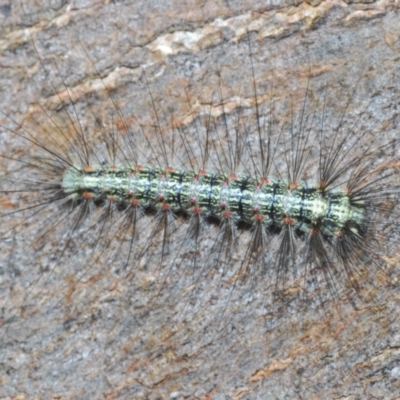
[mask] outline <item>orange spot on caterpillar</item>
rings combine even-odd
[[[315,228],[310,229],[310,235],[317,235],[321,233],[320,229],[317,227],[313,227]]]
[[[225,211],[222,213],[222,217],[225,218],[231,218],[233,214],[231,211]]]
[[[237,180],[238,178],[237,174],[233,173],[230,173],[228,177],[230,181],[231,180]]]
[[[162,203],[160,206],[161,210],[165,211],[170,209],[170,205],[167,203]]]
[[[328,185],[327,182],[323,181],[319,181],[317,187],[321,189],[326,189]]]
[[[254,216],[254,220],[257,221],[262,222],[265,218],[266,217],[262,214],[257,214]]]
[[[86,200],[90,200],[94,197],[93,193],[88,191],[84,191],[82,194],[82,198]]]
[[[283,223],[287,225],[293,225],[295,223],[295,219],[289,217],[285,217],[283,220]]]
[[[92,166],[88,165],[83,167],[83,172],[88,173],[96,171],[94,170],[96,169]]]

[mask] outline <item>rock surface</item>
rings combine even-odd
[[[343,2],[338,0],[297,2],[221,1],[54,1],[43,7],[40,2],[22,0],[23,6],[2,0],[0,6],[0,125],[9,126],[7,115],[24,124],[35,118],[40,121],[39,140],[44,141],[51,127],[42,107],[57,118],[62,102],[73,98],[81,126],[91,128],[94,114],[103,126],[112,127],[117,112],[108,95],[112,93],[126,122],[155,128],[176,125],[191,125],[195,113],[209,113],[210,105],[237,96],[251,108],[255,109],[252,64],[260,105],[267,105],[271,98],[279,104],[292,104],[301,112],[307,86],[312,107],[322,95],[318,88],[326,84],[327,101],[330,118],[338,120],[343,112],[354,120],[361,119],[357,133],[370,128],[397,137],[399,120],[397,111],[400,88],[400,32],[398,3],[394,1]],[[55,238],[48,243],[36,243],[31,249],[10,233],[2,237],[0,308],[3,322],[0,351],[0,399],[60,398],[211,399],[400,399],[400,379],[399,290],[394,281],[386,284],[374,302],[332,302],[318,308],[286,302],[272,313],[261,313],[263,286],[249,292],[249,283],[238,284],[224,319],[230,326],[220,332],[214,325],[205,330],[202,324],[215,309],[223,310],[228,295],[212,294],[204,309],[188,314],[178,323],[166,324],[185,304],[172,308],[169,304],[148,316],[140,312],[145,291],[134,291],[135,284],[111,266],[93,267],[86,278],[76,284],[76,277],[84,268],[77,260],[67,259],[49,274],[47,257],[30,254],[52,254],[52,246],[58,249],[62,238]],[[8,316],[19,307],[27,293],[26,314],[20,310],[21,331],[5,328]],[[205,296],[216,286],[207,275],[203,283]],[[72,134],[71,121],[60,119],[60,128]],[[147,267],[156,278],[157,268],[149,257]],[[289,121],[292,117],[289,107],[283,113]],[[37,286],[33,283],[44,274],[45,278]],[[16,150],[2,148],[2,154]],[[397,260],[391,259],[386,263],[395,265]],[[7,207],[3,194],[0,201]]]

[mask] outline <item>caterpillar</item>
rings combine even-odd
[[[261,78],[258,45],[265,52],[270,47],[252,40],[251,34],[228,46],[243,50],[239,58],[250,72],[237,91],[224,86],[229,77],[222,62],[203,88],[186,85],[172,92],[185,102],[172,111],[153,65],[137,68],[134,97],[146,97],[145,106],[125,107],[123,98],[132,87],[130,82],[113,88],[108,77],[83,49],[83,57],[90,65],[94,81],[83,95],[60,70],[62,64],[51,64],[40,70],[49,96],[46,105],[32,106],[23,122],[2,111],[2,201],[7,211],[2,212],[1,261],[9,277],[2,285],[12,300],[3,305],[2,356],[8,369],[5,394],[77,396],[77,391],[66,388],[77,378],[72,369],[85,376],[97,356],[101,359],[96,373],[121,385],[104,391],[120,397],[196,397],[224,393],[246,397],[246,389],[229,381],[230,375],[254,388],[262,381],[260,394],[279,387],[268,379],[272,371],[286,370],[295,351],[284,347],[295,337],[302,343],[312,334],[312,321],[330,321],[329,304],[348,295],[352,299],[341,304],[340,321],[346,327],[346,315],[365,315],[371,301],[378,317],[384,296],[390,297],[389,289],[378,280],[392,280],[391,269],[396,264],[398,191],[397,169],[398,145],[397,133],[378,119],[383,108],[388,122],[394,89],[385,93],[376,91],[370,104],[371,91],[359,87],[346,98],[338,87],[352,88],[343,77],[337,87],[326,83],[324,72],[303,56],[291,96],[278,96],[285,79],[270,84]],[[184,385],[165,364],[189,377],[193,373],[203,382]],[[83,396],[99,397],[97,390],[76,380]],[[232,358],[253,372],[240,380],[240,369],[232,369]],[[20,384],[18,374],[27,371],[31,374],[26,384]],[[120,364],[133,381],[122,383]],[[51,370],[54,382],[38,383]],[[222,368],[210,382],[205,382],[215,368]],[[298,321],[295,314],[308,314],[308,320]],[[15,290],[10,278],[17,278]],[[24,265],[24,276],[17,276]]]

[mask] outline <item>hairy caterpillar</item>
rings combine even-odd
[[[205,225],[201,248],[187,236],[189,222],[183,218],[166,225],[170,230],[163,245],[163,229],[150,241],[157,218],[150,214],[143,218],[135,242],[138,247],[131,251],[132,225],[123,226],[123,210],[89,207],[87,216],[78,208],[64,208],[52,202],[35,215],[35,210],[27,210],[30,219],[11,214],[11,233],[2,236],[5,256],[1,262],[15,272],[14,266],[29,265],[30,269],[42,269],[38,285],[25,273],[29,295],[18,315],[21,321],[10,318],[4,326],[11,326],[3,340],[8,355],[5,359],[19,371],[18,358],[11,361],[13,349],[22,348],[26,358],[30,356],[30,349],[40,349],[36,360],[21,361],[23,366],[35,364],[38,372],[27,382],[36,382],[48,370],[56,371],[55,386],[48,386],[49,393],[72,397],[60,375],[72,373],[70,367],[61,360],[74,360],[70,363],[82,373],[99,356],[94,343],[101,342],[100,349],[111,348],[112,365],[103,375],[120,383],[122,379],[113,377],[114,368],[121,363],[135,381],[118,387],[118,396],[150,397],[150,393],[166,396],[179,391],[179,396],[194,397],[196,392],[213,393],[213,384],[222,383],[215,393],[247,392],[226,378],[232,373],[237,378],[239,369],[231,371],[232,361],[250,364],[252,380],[247,376],[244,380],[269,386],[270,380],[258,378],[266,365],[274,366],[269,357],[282,358],[286,351],[279,337],[286,345],[293,332],[284,334],[290,323],[290,309],[305,277],[301,268],[290,268],[279,276],[273,267],[263,275],[259,269],[240,269],[249,243],[249,229],[241,230],[233,246],[220,246],[223,240],[216,240],[219,223]],[[210,85],[192,90],[200,101],[194,102],[190,87],[178,91],[185,100],[186,110],[169,110],[163,92],[157,97],[160,84],[146,68],[146,79],[141,73],[135,89],[143,90],[147,99],[146,110],[123,108],[121,115],[100,83],[104,96],[93,91],[82,101],[73,99],[73,89],[69,92],[63,89],[63,82],[70,78],[62,74],[61,81],[51,77],[57,88],[48,104],[50,117],[37,107],[23,125],[35,139],[59,155],[73,159],[73,165],[84,166],[77,154],[85,153],[84,137],[92,160],[90,164],[102,168],[107,165],[129,165],[120,149],[125,140],[138,137],[143,139],[132,146],[138,160],[152,167],[169,164],[175,167],[202,159],[204,148],[211,153],[213,170],[221,170],[218,157],[233,154],[234,142],[226,139],[246,137],[235,171],[243,173],[248,160],[261,160],[257,136],[259,126],[264,139],[273,134],[274,171],[270,174],[277,179],[286,173],[292,143],[300,143],[301,150],[310,151],[313,158],[304,170],[306,180],[316,185],[315,173],[320,156],[316,147],[306,141],[307,134],[316,141],[322,125],[326,129],[342,126],[340,134],[349,148],[356,143],[362,148],[348,154],[375,161],[382,171],[371,168],[372,178],[397,166],[391,162],[397,160],[396,133],[375,118],[381,108],[368,107],[370,92],[360,89],[349,101],[333,84],[318,92],[318,72],[307,90],[308,73],[314,71],[305,57],[294,80],[304,74],[301,91],[292,90],[292,97],[279,97],[276,87],[284,79],[265,88],[259,63],[237,91],[223,86],[229,78],[222,62],[221,75],[209,74]],[[2,140],[7,144],[14,140],[14,155],[1,166],[8,170],[2,183],[6,200],[16,202],[16,210],[33,201],[31,189],[26,196],[14,190],[47,182],[53,171],[42,173],[56,160],[44,149],[27,145],[26,131],[9,121],[1,123],[12,131],[2,131]],[[341,297],[343,289],[352,289],[344,275],[338,277],[339,288],[327,291],[322,271],[307,276],[318,279],[302,286],[310,289],[308,299],[317,298],[304,304],[311,314],[326,297]],[[197,366],[189,356],[194,354],[207,361],[196,372],[196,377],[205,378],[216,368],[222,367],[216,379],[186,387],[176,378],[162,379],[169,375],[162,366],[168,359],[174,365],[193,371]],[[396,202],[386,205],[391,214],[380,213],[378,222],[393,229],[396,223]],[[225,253],[208,260],[211,249],[236,250],[231,258]],[[388,256],[395,254],[396,237],[385,234],[388,244],[379,239],[379,246],[394,244]],[[269,248],[277,254],[279,233],[271,232]],[[389,194],[395,194],[398,183],[395,172],[391,175]],[[24,389],[29,397],[32,393],[45,393],[46,384],[39,384],[39,389]],[[248,43],[243,38],[237,46],[243,45],[243,58],[249,59]],[[389,104],[385,94],[370,104]],[[20,306],[27,289],[18,292],[16,306]],[[295,254],[298,265],[306,265],[302,252]],[[368,276],[360,275],[361,287],[368,286]],[[269,300],[275,289],[277,280],[282,291]],[[239,343],[246,343],[244,352],[234,352]],[[259,55],[256,41],[251,43],[251,52]],[[96,393],[96,389],[85,387],[84,395]],[[222,337],[215,337],[215,327],[222,328]],[[368,159],[369,139],[373,144],[373,152]],[[368,292],[363,297],[362,307],[368,304]],[[122,95],[116,89],[113,94],[121,102]],[[59,101],[57,93],[65,97],[67,105]],[[301,312],[301,305],[293,306],[293,313]],[[97,106],[97,97],[109,104]],[[328,115],[333,108],[337,115],[331,120]],[[207,146],[205,141],[207,130],[211,138]],[[39,167],[36,172],[28,165],[33,163]],[[90,304],[97,297],[100,301],[94,307]],[[342,165],[351,165],[351,156]],[[192,138],[190,151],[186,137]],[[169,350],[169,357],[158,356]],[[196,144],[196,135],[204,141]],[[70,143],[78,144],[78,153]],[[8,147],[1,155],[8,157]],[[150,388],[160,382],[160,389]],[[76,224],[79,212],[83,219]],[[25,136],[16,138],[15,131]],[[347,307],[339,315],[346,316]],[[260,46],[265,53],[269,46]],[[310,332],[305,321],[303,329]],[[353,86],[342,82],[346,89]],[[315,312],[320,320],[322,311]],[[143,362],[150,359],[147,369]],[[338,96],[338,108],[333,100]]]

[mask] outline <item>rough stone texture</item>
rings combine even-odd
[[[229,288],[212,293],[219,284],[208,275],[201,284],[209,302],[179,322],[168,324],[185,304],[171,305],[167,302],[148,315],[142,311],[148,292],[132,280],[156,278],[160,270],[148,260],[148,274],[127,277],[109,265],[91,268],[87,277],[73,287],[83,266],[76,258],[84,250],[70,251],[50,275],[45,269],[52,246],[58,250],[61,237],[27,248],[31,240],[18,226],[18,236],[13,231],[2,237],[0,265],[0,316],[5,323],[29,292],[24,312],[19,311],[17,328],[2,328],[0,354],[0,398],[24,399],[37,398],[238,399],[400,399],[399,378],[400,374],[399,293],[395,277],[387,282],[371,302],[354,299],[328,303],[318,308],[287,302],[266,314],[260,312],[269,283],[263,280],[249,296],[249,282],[238,283],[223,319],[230,325],[224,330],[218,324],[203,325],[219,310],[220,315],[228,299]],[[254,107],[251,67],[252,59],[260,103],[267,104],[272,96],[278,104],[289,98],[300,111],[309,75],[313,87],[328,83],[328,102],[335,98],[340,106],[329,111],[338,115],[345,110],[350,119],[362,118],[357,133],[371,127],[394,137],[399,134],[397,109],[400,87],[399,67],[400,33],[398,3],[387,1],[346,2],[334,1],[281,2],[237,1],[74,1],[52,1],[43,7],[40,1],[23,1],[24,12],[19,4],[1,0],[0,7],[0,125],[9,126],[8,114],[17,121],[29,124],[33,117],[51,126],[37,102],[56,116],[60,111],[61,100],[73,98],[81,125],[91,127],[93,114],[109,127],[116,111],[104,89],[103,82],[113,94],[127,123],[138,121],[145,126],[156,125],[153,103],[159,112],[160,124],[170,125],[171,114],[176,118],[175,124],[189,124],[195,112],[208,112],[210,102],[235,95]],[[1,134],[2,155],[20,150],[5,131]],[[61,129],[71,132],[71,123],[60,118]],[[44,128],[38,132],[39,140],[44,140]],[[29,288],[44,273],[41,283]],[[1,205],[10,207],[2,194]],[[388,265],[396,265],[394,257],[387,261]],[[58,76],[58,68],[69,91]],[[36,229],[23,226],[29,234]],[[2,173],[8,167],[1,161]],[[83,113],[89,103],[91,112]],[[311,97],[319,94],[311,89]]]

